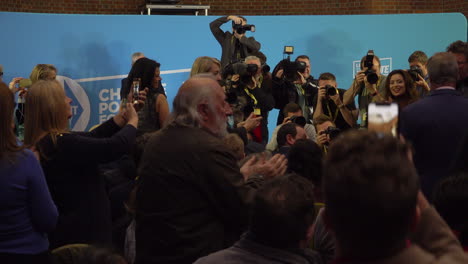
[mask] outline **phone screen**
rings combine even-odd
[[[368,130],[373,131],[392,134],[395,138],[398,134],[398,126],[399,108],[397,103],[370,103],[368,107]]]

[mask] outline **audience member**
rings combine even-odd
[[[468,97],[468,43],[459,40],[452,43],[448,46],[446,51],[452,53],[456,58],[458,66],[458,77],[456,89],[462,93],[464,97]]]
[[[290,148],[296,141],[296,140],[303,139],[307,139],[307,136],[303,127],[295,123],[290,122],[290,123],[283,124],[279,130],[277,136],[278,150],[277,154],[278,153],[282,154],[288,157]]]
[[[229,150],[230,149],[233,153],[237,161],[240,161],[245,158],[244,143],[241,138],[237,134],[233,133],[230,133],[224,137],[223,141]]]
[[[254,37],[246,37],[245,33],[246,31],[242,29],[237,29],[237,27],[246,25],[247,19],[241,16],[230,15],[230,16],[221,17],[210,23],[210,29],[213,35],[221,46],[222,51],[221,60],[221,68],[224,69],[229,63],[233,63],[241,61],[251,54],[260,50],[261,44],[256,41]],[[230,20],[232,21],[232,32],[225,32],[219,27]]]
[[[34,154],[29,150],[19,146],[13,130],[14,95],[4,83],[0,82],[0,220],[0,263],[18,264],[29,263],[47,264],[49,256],[48,251],[49,244],[46,233],[54,229],[57,221],[58,212],[49,192],[42,169]]]
[[[303,118],[302,110],[298,104],[294,103],[289,103],[284,107],[283,112],[285,117],[282,124],[281,124],[274,129],[272,136],[266,147],[266,149],[272,152],[277,151],[278,149],[277,134],[282,125],[286,123],[292,122],[301,125],[304,129],[306,133],[308,139],[315,141],[316,139],[316,134],[315,127],[311,124],[307,123],[304,117]]]
[[[314,142],[309,139],[298,139],[291,147],[289,152],[288,163],[288,172],[292,172],[302,176],[310,180],[314,185],[314,199],[316,203],[316,208],[318,213],[318,207],[323,207],[323,200],[321,188],[322,188],[322,161],[323,153],[319,146]]]
[[[310,60],[308,56],[304,55],[299,55],[295,62],[295,66],[291,66],[290,60],[283,60],[276,66],[273,72],[272,92],[275,102],[275,108],[282,110],[289,103],[296,103],[301,107],[303,115],[306,119],[307,123],[311,123],[312,116],[311,109],[314,106],[312,101],[318,91],[318,87],[310,74]],[[280,125],[284,121],[284,116],[282,112],[280,112],[277,121],[277,125]],[[304,69],[295,73],[298,64]],[[294,69],[294,73],[290,71]]]
[[[441,178],[448,175],[449,168],[457,153],[457,149],[464,136],[468,133],[468,111],[468,101],[459,94],[455,89],[457,79],[458,71],[456,59],[454,55],[449,53],[437,53],[429,59],[428,65],[428,69],[430,80],[431,91],[428,96],[410,105],[403,110],[400,116],[400,130],[402,134],[407,140],[413,144],[415,150],[414,157],[414,161],[420,177],[422,190],[427,197],[432,197],[431,193],[435,183]]]
[[[40,80],[55,80],[57,73],[57,69],[51,64],[37,64],[33,69],[28,80],[21,77],[15,77],[9,84],[9,89],[14,93],[18,92],[18,101],[17,108],[15,112],[15,116],[16,118],[15,122],[17,135],[20,140],[23,140],[24,136],[24,114],[25,98],[27,94],[27,89],[33,84]]]
[[[159,92],[159,84],[161,80],[160,73],[160,64],[153,60],[146,58],[139,58],[134,64],[128,76],[129,80],[135,81],[135,79],[140,79],[140,89],[147,91],[146,100],[142,108],[138,113],[139,120],[138,129],[138,134],[139,136],[145,133],[156,131],[162,127],[169,114],[169,106],[165,95]],[[131,91],[132,81],[127,84],[126,90]]]
[[[403,70],[393,70],[387,77],[385,83],[385,87],[382,95],[384,102],[396,102],[401,110],[410,104],[414,103],[418,100],[420,96],[416,90],[415,83],[412,78],[407,71]],[[429,89],[428,84],[423,80],[425,86]]]
[[[139,170],[140,181],[136,197],[136,263],[191,263],[200,257],[230,246],[237,240],[244,229],[247,221],[246,210],[256,190],[245,183],[251,175],[258,173],[263,174],[266,179],[283,173],[286,169],[286,160],[280,155],[273,156],[269,161],[258,163],[252,158],[239,170],[234,155],[226,147],[220,139],[226,134],[227,118],[232,112],[222,88],[210,74],[192,77],[181,86],[173,102],[173,111],[166,126],[150,139],[143,155]]]
[[[420,72],[421,74],[418,73],[418,77],[415,81],[416,85],[416,89],[420,96],[424,97],[430,92],[430,88],[427,84],[429,83],[429,78],[427,68],[428,56],[423,51],[419,51],[419,50],[414,52],[409,56],[408,61],[410,69],[410,71],[414,71],[415,73]]]
[[[75,243],[92,243],[111,244],[111,224],[109,203],[103,178],[98,175],[98,164],[108,162],[116,159],[127,153],[134,143],[138,118],[134,108],[130,103],[115,116],[92,131],[87,133],[83,132],[77,133],[68,131],[68,119],[72,116],[70,103],[71,99],[66,96],[64,89],[58,81],[38,81],[29,89],[26,106],[25,131],[25,145],[37,151],[47,182],[50,191],[60,213],[57,227],[48,235],[52,249],[63,245]]]
[[[127,264],[124,258],[109,248],[93,246],[88,246],[82,250],[80,255],[77,259],[77,264]]]
[[[356,96],[358,96],[358,102],[360,122],[360,127],[366,127],[367,121],[367,110],[369,103],[378,100],[382,100],[380,95],[384,89],[385,82],[386,76],[382,75],[380,69],[381,64],[378,56],[372,55],[373,56],[367,55],[361,58],[360,65],[360,71],[356,75],[350,88],[344,93],[343,98],[343,105],[349,105],[353,101]],[[377,75],[377,80],[373,80],[372,83],[368,81],[369,71]],[[372,63],[372,68],[369,68],[371,61]]]
[[[313,110],[314,108],[313,118],[317,118],[322,115],[328,116],[336,125],[341,130],[346,130],[355,126],[355,124],[358,112],[356,109],[354,101],[352,101],[347,105],[343,104],[343,95],[346,90],[338,88],[338,85],[336,81],[336,77],[331,73],[322,73],[319,77],[319,84],[318,82],[319,89],[317,95],[313,100]]]
[[[198,57],[194,62],[191,69],[190,76],[191,77],[192,77],[198,74],[205,73],[210,73],[214,75],[217,81],[221,81],[222,80],[221,75],[221,66],[220,61],[215,58],[206,56],[201,56],[203,57]]]
[[[336,239],[336,258],[334,263],[467,263],[468,259],[449,227],[429,204],[424,195],[419,190],[418,176],[411,160],[411,152],[408,145],[391,136],[361,130],[349,132],[336,140],[325,157],[324,168],[325,220]],[[431,66],[428,71],[431,75]]]
[[[434,207],[435,207],[441,216],[447,223],[458,238],[465,251],[468,251],[468,221],[467,223],[468,215],[468,176],[467,172],[459,172],[452,176],[445,178],[438,183],[435,188],[433,198]]]
[[[313,185],[303,177],[295,174],[290,174],[274,179],[260,188],[256,194],[252,208],[248,232],[243,235],[241,239],[231,247],[202,258],[194,263],[199,264],[222,263],[228,264],[243,263],[322,263],[320,257],[316,252],[304,248],[305,242],[308,238],[309,230],[313,224],[315,216],[313,191]]]

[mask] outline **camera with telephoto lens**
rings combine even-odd
[[[333,96],[337,94],[338,94],[338,92],[337,88],[331,85],[324,85],[326,86],[320,89],[326,89],[326,95],[329,96]]]
[[[420,67],[416,66],[411,66],[409,70],[407,71],[412,78],[415,82],[419,80],[419,76],[423,76],[423,73]]]
[[[335,139],[341,132],[342,131],[338,128],[331,126],[330,126],[325,130],[324,130],[319,133],[320,135],[324,134],[328,134],[331,140]]]
[[[289,119],[291,122],[296,124],[302,127],[304,127],[306,125],[306,121],[305,117],[301,116],[292,116],[290,117],[289,118]]]
[[[247,24],[246,25],[238,24],[233,23],[233,27],[234,31],[241,35],[246,33],[246,31],[256,32],[255,31],[255,25]]]
[[[376,72],[373,69],[374,64],[373,63],[374,58],[374,54],[373,50],[369,50],[367,53],[366,58],[365,58],[363,67],[367,67],[367,70],[364,72],[367,78],[367,81],[371,84],[376,84],[378,81],[378,76]]]

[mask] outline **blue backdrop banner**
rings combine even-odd
[[[9,13],[0,13],[3,39],[0,43],[0,62],[4,67],[4,81],[8,82],[14,77],[27,77],[34,66],[39,63],[53,63],[58,69],[59,80],[63,83],[68,95],[73,99],[73,115],[70,126],[74,130],[85,130],[108,119],[118,111],[121,80],[130,71],[130,55],[138,51],[161,63],[162,77],[170,105],[180,85],[187,79],[193,60],[199,56],[221,57],[221,48],[209,30],[209,23],[218,17],[122,15],[84,15]],[[247,17],[250,24],[255,24],[258,32],[246,34],[255,37],[262,45],[261,51],[267,55],[269,64],[273,67],[283,58],[282,51],[285,45],[295,46],[295,56],[305,54],[311,58],[312,74],[316,77],[323,72],[335,73],[340,88],[348,88],[359,66],[357,62],[371,48],[382,60],[382,73],[387,74],[393,69],[408,68],[407,58],[414,50],[421,50],[430,56],[435,52],[442,51],[454,40],[467,40],[467,24],[465,16],[459,13],[445,14],[366,15],[332,16],[257,16]],[[270,114],[270,133],[276,122],[276,110]],[[231,30],[229,22],[222,29]]]

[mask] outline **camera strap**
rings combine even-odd
[[[330,116],[327,116],[334,121],[333,122],[334,124],[336,120],[339,112],[339,108],[337,107],[334,115],[332,115],[332,113],[329,103],[328,99],[326,103],[326,104],[328,112]]]

